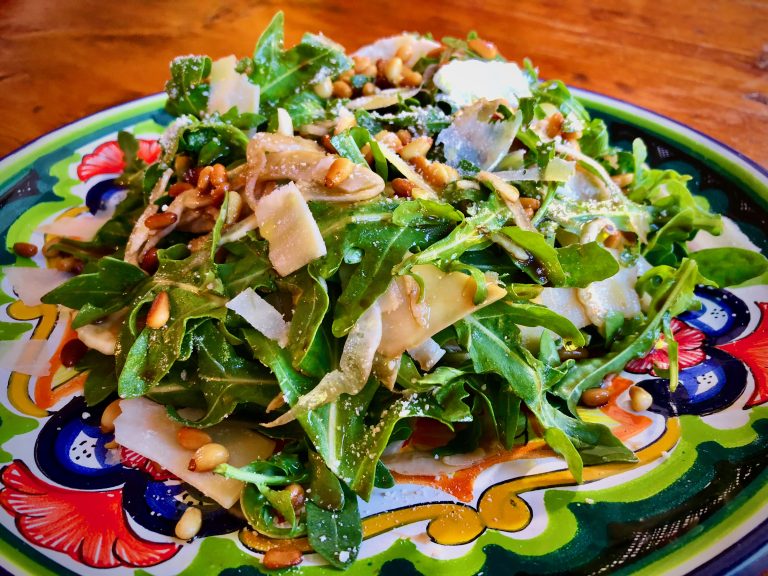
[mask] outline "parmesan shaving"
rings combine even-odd
[[[226,308],[233,311],[244,319],[254,328],[283,347],[287,346],[290,323],[285,321],[279,311],[260,296],[251,288],[246,288],[226,304]]]
[[[17,372],[35,377],[48,376],[51,372],[50,358],[46,340],[30,340],[0,341],[0,365],[4,369],[13,372]]]
[[[7,267],[2,269],[6,278],[10,283],[14,292],[26,306],[36,306],[41,304],[41,297],[61,285],[73,276],[68,273],[54,269],[23,267]]]

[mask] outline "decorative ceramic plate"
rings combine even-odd
[[[637,452],[639,463],[588,466],[583,485],[575,485],[563,462],[529,446],[460,466],[435,462],[435,476],[397,476],[398,485],[361,504],[365,540],[358,560],[347,575],[484,574],[759,574],[768,564],[768,287],[759,285],[728,290],[700,289],[703,310],[680,317],[672,327],[680,350],[681,386],[671,395],[666,381],[653,374],[653,364],[667,355],[663,343],[610,382],[611,402],[581,416],[606,423]],[[85,377],[61,365],[58,352],[74,333],[54,305],[25,305],[14,295],[8,276],[9,267],[45,266],[45,260],[17,258],[10,249],[0,252],[3,271],[0,299],[0,356],[35,353],[24,374],[0,367],[0,463],[0,565],[13,574],[260,575],[260,542],[242,528],[245,522],[201,498],[166,472],[131,451],[106,449],[112,437],[99,432],[101,405],[88,409],[79,394]],[[45,242],[39,225],[90,209],[96,213],[103,199],[117,190],[113,178],[122,170],[122,155],[115,141],[117,130],[130,129],[143,140],[139,154],[149,162],[159,154],[158,136],[171,118],[162,111],[164,96],[157,95],[110,109],[46,135],[0,162],[0,237],[6,248],[19,241]],[[644,110],[589,93],[577,92],[592,112],[608,121],[615,144],[627,145],[638,135],[648,144],[651,165],[692,175],[693,191],[707,197],[714,208],[732,218],[756,246],[768,253],[768,175],[760,167],[700,134]],[[189,503],[204,507],[204,534],[190,544],[173,538],[173,526]],[[652,393],[654,402],[646,416],[629,411],[626,389],[633,381]],[[341,574],[310,555],[292,573],[307,575]]]

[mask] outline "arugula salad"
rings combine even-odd
[[[84,392],[89,405],[108,404],[102,424],[118,443],[154,461],[226,508],[238,507],[254,532],[278,542],[263,557],[267,568],[287,567],[303,560],[292,539],[306,537],[312,549],[335,567],[346,568],[357,558],[363,536],[357,500],[394,485],[385,455],[420,450],[429,457],[506,450],[529,441],[545,441],[580,482],[584,465],[637,460],[604,424],[580,419],[576,405],[600,406],[608,398],[599,392],[604,381],[666,337],[671,362],[656,372],[677,386],[677,349],[669,321],[700,306],[693,289],[700,284],[723,286],[742,283],[766,272],[765,258],[741,247],[692,250],[688,243],[698,234],[719,235],[724,224],[703,198],[690,194],[684,174],[647,166],[645,145],[637,139],[629,151],[611,145],[605,122],[590,115],[560,80],[541,80],[531,62],[515,65],[473,32],[465,40],[406,34],[382,39],[351,54],[321,35],[306,34],[298,45],[285,49],[280,12],[260,36],[252,58],[185,56],[171,62],[166,110],[176,117],[161,138],[162,157],[150,166],[139,158],[139,140],[125,131],[118,138],[127,164],[119,179],[126,195],[91,240],[57,237],[46,246],[47,256],[77,261],[79,273],[44,296],[42,301],[73,309],[72,326],[86,349],[75,367],[89,373]],[[426,420],[438,423],[444,441],[426,448],[411,440],[415,429]],[[177,536],[191,540],[200,531],[200,514],[191,506],[178,523]],[[640,395],[633,408],[645,410],[650,403]]]

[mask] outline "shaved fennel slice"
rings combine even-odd
[[[303,413],[337,400],[341,394],[355,395],[365,386],[371,373],[376,352],[382,340],[382,323],[381,312],[378,304],[374,304],[359,318],[347,336],[342,352],[338,369],[325,375],[313,390],[298,399],[290,410],[272,422],[262,425],[266,427],[280,426],[294,420],[297,413]]]
[[[428,371],[432,369],[446,353],[435,340],[431,338],[427,338],[426,340],[418,345],[407,350],[408,354],[416,361],[423,370]]]
[[[225,478],[210,472],[192,472],[187,469],[195,451],[182,448],[177,441],[177,432],[183,426],[171,420],[167,415],[165,407],[143,398],[136,398],[120,401],[121,414],[115,419],[115,442],[153,461],[217,502],[225,508],[229,508],[238,502],[243,483],[239,481]],[[230,454],[229,464],[237,467],[243,466],[253,461],[269,457],[274,449],[274,442],[244,427],[229,423],[222,423],[205,430],[214,441],[225,446]]]
[[[233,311],[247,321],[252,327],[271,339],[277,341],[281,348],[286,346],[291,323],[285,321],[279,311],[260,296],[251,288],[247,288],[225,304],[226,308]]]
[[[327,253],[326,247],[320,230],[305,200],[297,186],[292,182],[278,188],[260,200],[257,207],[256,217],[261,235],[269,242],[269,259],[276,271],[282,276],[286,276]]]
[[[127,241],[125,251],[124,260],[129,263],[138,266],[145,247],[150,237],[151,231],[146,227],[145,222],[149,217],[157,213],[159,208],[156,202],[164,194],[174,170],[168,168],[162,175],[151,192],[145,209],[138,219]]]
[[[26,306],[36,306],[41,304],[41,297],[59,286],[71,278],[71,274],[54,269],[23,267],[6,267],[1,270],[10,283],[14,292]]]

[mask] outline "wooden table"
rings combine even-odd
[[[381,36],[405,30],[429,31],[439,38],[444,35],[463,36],[472,28],[494,42],[509,59],[531,58],[545,76],[622,99],[658,111],[722,141],[768,167],[768,2],[757,0],[709,0],[705,2],[630,0],[594,3],[582,0],[493,0],[324,2],[316,0],[261,1],[257,0],[175,1],[78,0],[70,3],[39,0],[0,0],[0,157],[45,132],[98,110],[161,90],[168,73],[168,61],[177,54],[206,53],[214,57],[249,54],[260,32],[278,8],[286,12],[287,42],[296,42],[304,31],[320,31],[351,49]]]

